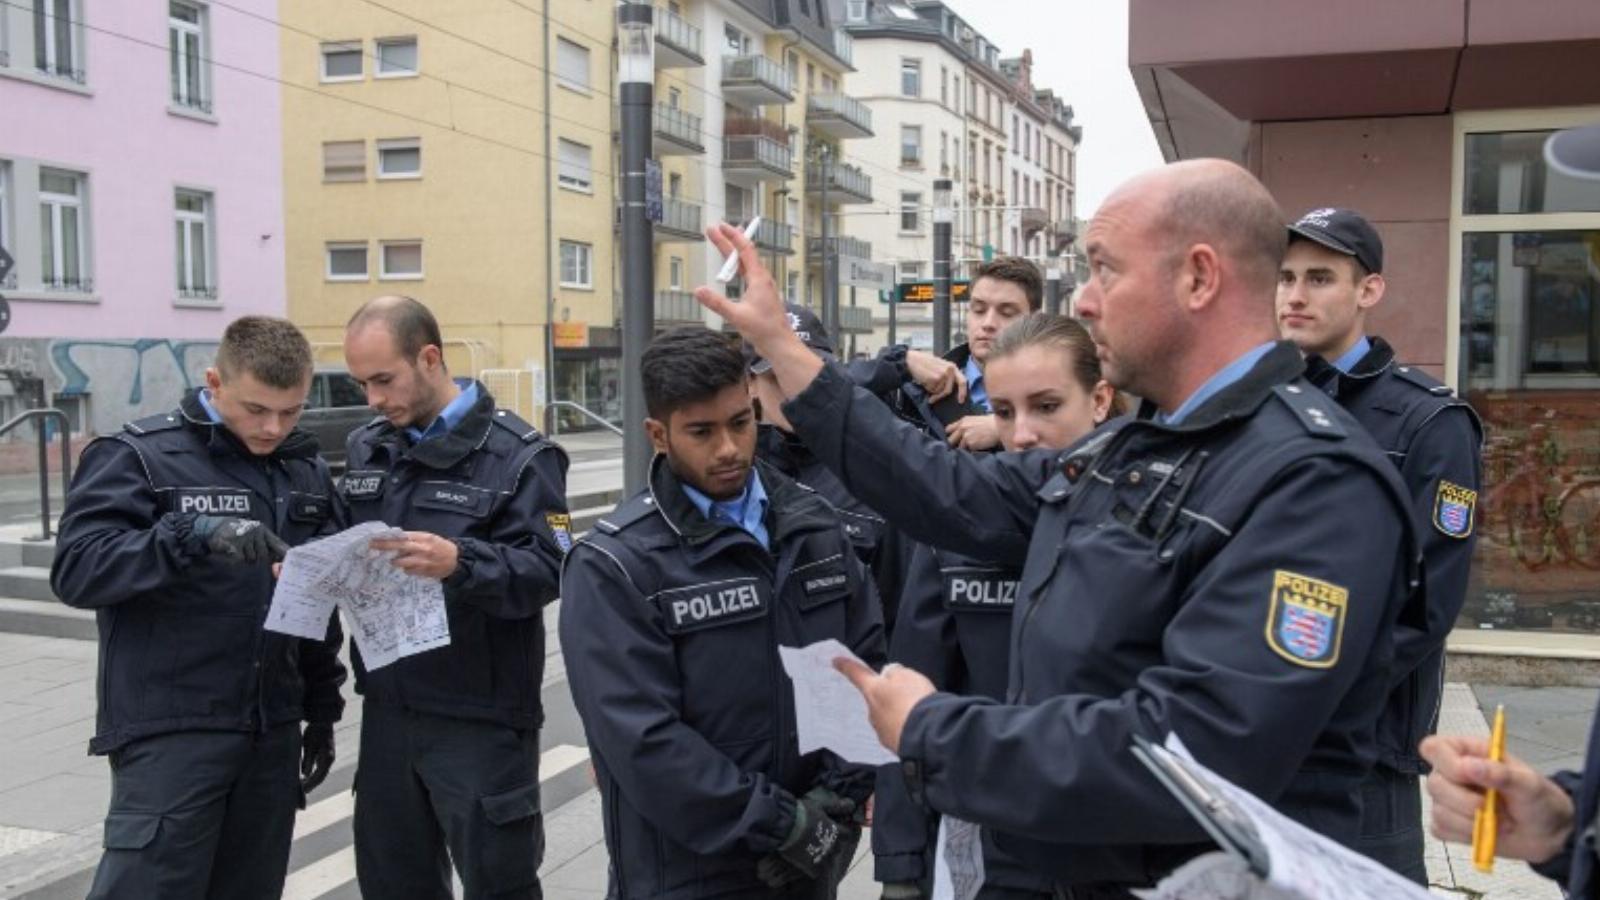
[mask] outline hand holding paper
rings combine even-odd
[[[866,765],[881,765],[897,761],[897,757],[880,745],[869,724],[866,701],[835,668],[836,662],[849,662],[870,674],[871,670],[838,640],[828,639],[801,648],[779,647],[780,660],[793,685],[799,749],[803,753],[826,748],[846,761]]]
[[[924,698],[937,691],[929,679],[914,670],[892,663],[885,667],[882,673],[876,673],[854,656],[850,655],[834,659],[834,667],[849,680],[865,699],[871,724],[883,746],[897,754],[904,725],[913,707]]]

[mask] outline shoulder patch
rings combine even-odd
[[[573,543],[571,529],[571,515],[566,513],[547,512],[544,517],[560,550],[564,553],[570,553]]]
[[[147,434],[180,428],[184,424],[181,416],[174,412],[153,415],[125,423],[123,428],[129,433],[141,436]]]
[[[1423,390],[1434,396],[1445,397],[1453,395],[1452,389],[1416,367],[1407,365],[1401,365],[1393,368],[1394,375],[1399,379]]]
[[[1477,491],[1441,479],[1438,483],[1432,521],[1437,530],[1451,538],[1466,539],[1472,534],[1477,496]]]
[[[533,426],[511,411],[497,408],[491,418],[494,423],[516,435],[519,439],[526,443],[533,443],[543,438],[542,434]]]
[[[1331,668],[1338,663],[1349,590],[1333,583],[1284,570],[1275,570],[1265,630],[1266,641],[1273,652],[1296,665],[1317,669]]]
[[[1309,433],[1327,439],[1340,439],[1348,436],[1347,430],[1335,417],[1332,410],[1337,404],[1325,394],[1303,381],[1297,381],[1273,387],[1274,393],[1293,413]]]

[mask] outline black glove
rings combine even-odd
[[[325,780],[335,760],[335,746],[333,725],[329,723],[307,723],[302,734],[301,785],[303,793],[309,794]]]
[[[232,562],[250,564],[281,561],[290,548],[260,521],[247,519],[201,515],[196,517],[191,527],[192,533],[203,541],[211,553],[217,554]]]
[[[856,827],[848,822],[855,810],[855,802],[822,787],[814,787],[796,803],[794,820],[787,838],[774,853],[769,854],[758,863],[758,877],[770,887],[779,888],[803,878],[814,880],[828,871],[833,858],[851,844],[846,835]]]

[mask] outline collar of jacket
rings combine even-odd
[[[651,463],[649,487],[654,504],[671,529],[700,559],[710,557],[720,546],[719,537],[750,538],[744,530],[731,524],[711,520],[702,515],[682,489],[682,483],[668,464],[664,454],[656,454]],[[797,533],[827,527],[831,508],[809,489],[801,486],[764,461],[757,459],[753,469],[768,494],[767,519],[772,547],[777,548]]]
[[[943,359],[953,363],[958,367],[964,369],[971,355],[970,345],[967,341],[953,347],[943,355]]]
[[[1394,350],[1381,337],[1369,336],[1370,349],[1347,374],[1319,356],[1309,356],[1306,360],[1306,379],[1335,399],[1345,394],[1359,391],[1376,382],[1380,376],[1388,372],[1394,360]]]
[[[178,409],[186,428],[200,436],[213,454],[225,453],[248,459],[304,459],[316,456],[321,448],[315,436],[296,427],[272,453],[264,457],[257,456],[225,426],[211,420],[199,398],[200,388],[191,388],[182,396]]]
[[[478,391],[478,398],[456,426],[446,433],[413,444],[403,430],[386,421],[381,424],[377,442],[389,445],[393,457],[407,456],[428,467],[441,470],[451,468],[484,444],[493,425],[494,399],[482,382],[473,381]]]
[[[761,424],[758,429],[757,457],[791,478],[800,479],[802,469],[816,461],[814,455],[797,436],[770,424]]]
[[[1176,432],[1190,432],[1202,430],[1233,419],[1247,417],[1261,405],[1277,386],[1290,382],[1303,375],[1306,365],[1299,349],[1291,341],[1278,341],[1243,377],[1224,388],[1190,413],[1180,425],[1156,425],[1152,417],[1159,411],[1149,399],[1142,402],[1137,418],[1150,425]]]

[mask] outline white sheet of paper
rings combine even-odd
[[[942,815],[936,840],[936,854],[932,900],[973,900],[984,883],[985,875],[980,828],[976,824]]]
[[[1282,815],[1254,795],[1217,774],[1196,761],[1174,734],[1167,739],[1167,748],[1194,777],[1249,818],[1270,858],[1268,885],[1277,891],[1260,896],[1294,898],[1301,900],[1351,900],[1358,897],[1379,900],[1432,900],[1431,893],[1379,864]]]
[[[1252,874],[1242,859],[1222,851],[1217,851],[1199,856],[1189,861],[1162,880],[1154,889],[1133,889],[1134,894],[1142,900],[1294,900],[1293,896],[1263,882]]]
[[[400,658],[449,644],[450,638],[441,582],[405,573],[392,565],[393,553],[372,550],[369,545],[374,538],[399,536],[403,532],[380,522],[370,522],[288,551],[267,618],[268,629],[320,640],[325,635],[328,611],[337,606],[360,651],[363,664],[370,672]]]
[[[850,650],[837,640],[829,639],[800,648],[779,646],[780,660],[793,685],[799,751],[805,753],[826,748],[848,762],[866,765],[882,765],[898,761],[898,757],[882,746],[870,724],[865,700],[848,679],[832,667],[834,658],[843,657],[860,661]]]

